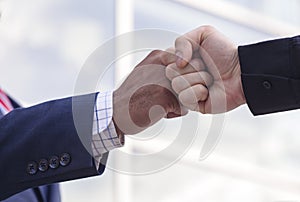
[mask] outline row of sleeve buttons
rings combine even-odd
[[[71,160],[71,158],[70,154],[66,153],[63,153],[60,157],[56,156],[53,156],[49,158],[49,160],[42,158],[44,159],[40,159],[40,160],[38,163],[34,161],[29,162],[27,165],[27,173],[31,175],[33,175],[37,173],[38,171],[43,172],[47,171],[49,168],[54,169],[59,168],[57,167],[62,166],[64,167],[70,164]]]

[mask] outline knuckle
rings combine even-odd
[[[205,31],[212,31],[216,29],[212,26],[210,25],[209,25],[204,25],[200,27]]]
[[[186,93],[180,93],[178,97],[179,101],[185,106],[188,106],[190,102],[189,101],[187,95],[186,97]]]
[[[181,43],[181,42],[183,38],[181,35],[180,37],[176,38],[175,42],[175,46],[176,46]]]
[[[176,50],[181,49],[182,49],[185,44],[186,46],[187,39],[185,35],[183,35],[181,36],[177,38],[176,37],[175,44],[175,48]]]
[[[181,75],[179,71],[173,66],[177,66],[175,65],[177,64],[173,63],[169,65],[168,64],[166,71],[166,76],[171,80],[175,78],[176,76],[180,76]]]
[[[161,57],[162,51],[160,50],[154,50],[150,52],[149,56],[156,57]]]
[[[172,65],[168,65],[166,69],[166,77],[170,80],[174,79],[176,76],[179,76],[179,74],[176,70],[172,68]]]
[[[150,54],[151,55],[157,55],[161,53],[163,51],[159,50],[152,50]]]
[[[180,79],[181,78],[177,77],[173,79],[171,83],[172,89],[177,93],[179,93],[181,91],[180,84]]]
[[[188,106],[194,105],[194,104],[198,102],[192,89],[190,88],[187,89],[179,93],[179,97],[178,95],[180,101],[181,101],[183,105]]]
[[[173,78],[173,73],[170,67],[171,66],[167,66],[166,71],[165,73],[167,78],[170,80],[174,79]]]
[[[176,57],[175,55],[171,53],[166,51],[162,51],[162,53],[160,55],[161,61],[162,61],[164,65],[168,65],[173,63],[176,62]]]
[[[208,93],[207,88],[202,85],[197,85],[198,91],[201,95],[204,94],[204,95]]]
[[[175,52],[175,48],[174,47],[170,47],[165,50],[165,51],[171,54],[174,54]]]

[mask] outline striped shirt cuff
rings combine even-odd
[[[110,92],[98,93],[96,100],[94,111],[93,131],[92,140],[92,149],[94,158],[98,167],[103,154],[113,149],[118,148],[123,146],[124,142],[123,138],[118,136],[114,124],[112,120],[113,110],[113,93],[111,90]]]

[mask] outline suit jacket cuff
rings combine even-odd
[[[300,60],[299,58],[300,54],[300,36],[297,37],[280,39],[253,44],[252,45],[240,46],[238,49],[242,75],[242,83],[247,103],[251,111],[255,115],[257,115],[283,111],[294,109],[298,109],[300,106]]]

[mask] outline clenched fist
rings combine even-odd
[[[169,65],[166,70],[166,75],[172,82],[172,87],[177,94],[181,103],[191,110],[198,111],[202,113],[222,113],[233,109],[245,103],[245,97],[242,89],[240,63],[239,63],[237,47],[228,39],[214,28],[210,26],[202,26],[176,39],[175,46],[176,55],[178,57],[176,62]]]

